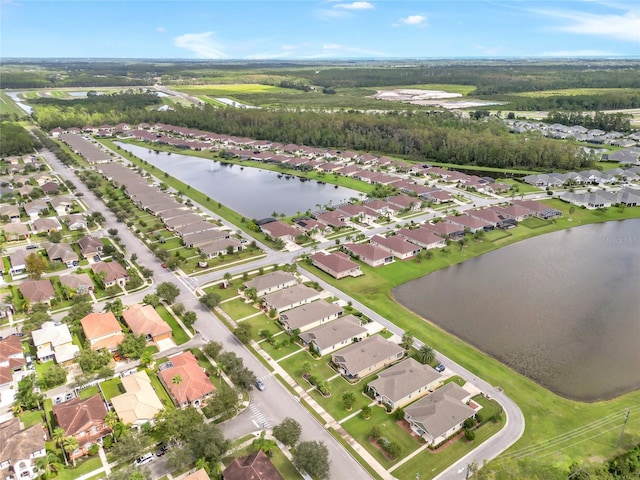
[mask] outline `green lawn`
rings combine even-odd
[[[287,480],[303,480],[302,476],[294,466],[290,460],[284,455],[278,447],[275,447],[271,449],[272,456],[271,461],[283,478]]]
[[[386,468],[388,468],[415,450],[419,448],[422,444],[396,423],[394,416],[386,413],[385,409],[378,407],[373,407],[371,419],[365,420],[359,414],[341,425],[382,465]],[[382,430],[382,435],[388,439],[397,442],[401,447],[401,453],[399,457],[392,461],[387,459],[380,451],[377,447],[372,444],[369,440],[371,429],[375,426]]]
[[[95,470],[102,467],[102,463],[97,455],[83,460],[78,460],[75,468],[71,465],[63,469],[56,478],[58,480],[74,480]]]
[[[46,362],[41,363],[36,361],[34,364],[36,372],[36,378],[39,382],[43,377],[48,371],[51,368],[55,365],[55,360],[51,360]]]
[[[303,350],[299,353],[279,362],[279,363],[304,390],[308,389],[312,386],[303,378],[302,379],[300,367],[303,363],[307,361],[311,363],[312,369],[311,374],[317,378],[326,380],[337,373],[328,365],[329,358],[316,359]]]
[[[80,390],[78,395],[83,400],[93,396],[100,393],[100,391],[97,385],[96,385]]]
[[[261,312],[250,303],[249,304],[245,303],[243,299],[234,299],[219,305],[221,309],[227,313],[230,317],[236,321],[248,316]]]
[[[147,374],[151,380],[151,384],[155,392],[160,399],[165,409],[174,409],[175,406],[171,398],[157,376],[152,370],[146,369]]]
[[[181,345],[189,340],[189,337],[182,327],[179,325],[171,313],[162,305],[161,305],[156,308],[157,312],[163,320],[165,320],[172,330],[174,340],[177,345]]]
[[[262,313],[262,314],[252,317],[242,321],[242,325],[248,326],[251,331],[252,338],[256,341],[259,341],[263,338],[259,336],[260,331],[265,330],[274,335],[282,331],[277,321],[269,318],[266,314]]]
[[[521,194],[533,192],[537,192],[538,193],[542,191],[542,189],[528,184],[516,179],[508,178],[501,178],[496,180],[496,182],[510,185],[514,185],[518,187],[518,193]],[[511,194],[505,194],[508,198]]]
[[[32,411],[26,411],[20,414],[19,417],[25,428],[38,424],[43,423],[44,419],[44,411],[40,410],[36,410]]]
[[[292,343],[288,341],[291,337],[284,333],[273,338],[276,344],[275,347],[266,341],[260,343],[261,348],[267,352],[273,359],[278,360],[286,356],[303,349],[300,345],[294,342]]]
[[[325,397],[318,391],[314,389],[310,394],[333,418],[339,421],[344,418],[372,402],[371,398],[368,397],[363,394],[363,389],[367,382],[375,379],[377,375],[375,374],[355,384],[351,384],[341,377],[336,378],[328,383],[328,387],[331,394],[329,397]],[[342,398],[344,394],[349,392],[353,393],[355,398],[354,405],[352,411],[346,411]]]
[[[482,395],[476,395],[471,399],[476,403],[482,406],[482,409],[477,413],[481,413],[485,421],[489,420],[491,418],[498,413],[502,411],[501,407],[495,400],[489,399]]]
[[[101,382],[100,386],[104,395],[106,400],[109,401],[114,397],[126,392],[125,391],[120,378],[117,377],[112,379]]]

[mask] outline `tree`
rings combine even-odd
[[[42,277],[42,274],[46,272],[48,268],[48,264],[47,260],[36,253],[34,251],[25,257],[25,263],[27,276],[31,279],[38,280]]]
[[[222,352],[223,346],[220,342],[213,341],[209,341],[202,349],[205,354],[211,358],[217,361],[219,354]]]
[[[114,432],[116,426],[119,422],[119,418],[114,410],[110,410],[105,416],[104,423],[110,428],[112,432]],[[117,441],[115,433],[113,436],[114,442],[118,442]]]
[[[45,391],[59,385],[63,385],[66,381],[67,377],[67,371],[63,366],[58,364],[53,364],[43,375],[40,384]]]
[[[107,231],[110,236],[114,237],[118,235],[118,230],[114,228],[109,228]]]
[[[210,418],[220,415],[224,417],[232,415],[236,413],[239,402],[239,392],[233,388],[229,387],[226,383],[222,382],[221,386],[207,402],[205,406],[202,410],[205,415]]]
[[[257,379],[254,373],[246,367],[241,368],[232,370],[228,373],[229,377],[235,386],[240,390],[244,392],[247,392],[251,390]]]
[[[139,359],[141,356],[146,346],[146,339],[143,334],[137,335],[129,332],[125,333],[123,341],[118,345],[117,350],[119,354],[123,357],[133,359]]]
[[[219,303],[221,299],[220,295],[214,292],[209,292],[204,295],[199,299],[201,303],[211,310],[213,310]]]
[[[219,426],[213,423],[200,423],[191,433],[188,439],[187,444],[191,453],[197,458],[202,458],[211,465],[218,465],[224,454],[229,450],[230,442],[225,439],[222,431]]]
[[[172,377],[171,381],[172,385],[174,385],[178,387],[178,397],[180,397],[180,386],[182,385],[183,381],[183,379],[181,375],[178,374],[173,377]],[[180,402],[179,398],[178,400],[177,398],[178,402]]]
[[[410,350],[413,345],[414,341],[414,337],[412,333],[408,331],[403,334],[401,343],[399,344],[406,350]]]
[[[62,240],[62,233],[58,231],[54,231],[48,234],[48,240],[53,243],[60,243]]]
[[[57,468],[55,464],[59,464],[59,460],[58,456],[51,452],[48,452],[45,456],[36,458],[36,466],[40,472],[42,472],[44,479],[47,479],[51,477],[53,472],[58,470],[58,466]]]
[[[254,286],[249,288],[245,289],[243,293],[245,297],[246,298],[252,302],[256,302],[258,297],[257,296],[257,290]]]
[[[185,445],[192,433],[198,426],[202,424],[202,416],[197,410],[192,407],[188,407],[184,409],[163,410],[158,414],[156,424],[156,429],[159,439],[167,443],[176,443],[179,445]]]
[[[185,312],[182,318],[183,323],[189,328],[191,328],[197,319],[197,316],[195,312],[191,311],[186,311],[188,312]]]
[[[298,469],[308,474],[315,479],[323,480],[329,478],[330,466],[328,447],[321,441],[306,441],[299,444],[293,453],[293,463]]]
[[[160,305],[160,297],[156,294],[146,294],[143,299],[143,303],[150,305],[156,308]]]
[[[183,303],[177,303],[173,305],[172,304],[172,309],[175,314],[179,317],[182,317],[185,311],[185,307]]]
[[[93,350],[90,348],[85,348],[80,350],[79,354],[76,356],[76,360],[80,366],[84,373],[93,373],[98,372],[101,368],[106,366],[111,362],[112,358],[110,353],[107,349]]]
[[[70,457],[70,454],[79,448],[79,441],[74,437],[72,436],[68,436],[64,438],[63,443],[63,448],[67,453]],[[75,459],[74,457],[73,461],[74,467],[75,465]]]
[[[141,431],[131,429],[121,436],[119,441],[113,445],[111,453],[122,463],[126,463],[130,462],[141,454],[148,444],[149,440],[146,434]]]
[[[571,206],[569,209],[569,219],[567,220],[572,221],[572,215],[573,215],[575,211],[575,207]]]
[[[18,391],[15,397],[15,404],[19,406],[23,410],[31,410],[40,409],[40,408],[44,401],[44,396],[35,392],[34,388],[35,386],[36,378],[34,374],[32,374],[22,378],[18,383]]]
[[[430,346],[425,344],[421,346],[416,354],[416,360],[423,364],[428,364],[432,363],[435,359],[435,353],[434,349]]]
[[[140,469],[130,465],[128,465],[123,468],[120,468],[116,470],[112,470],[111,474],[106,477],[106,480],[149,480],[149,477],[145,469]]]
[[[250,329],[246,326],[245,325],[241,325],[236,328],[235,328],[233,332],[234,334],[242,344],[246,345],[250,343],[251,339],[251,333]]]
[[[345,392],[347,393],[343,394],[342,398],[345,408],[347,411],[351,411],[355,402],[355,395],[351,392]]]
[[[53,431],[52,434],[52,438],[58,445],[62,451],[65,464],[66,465],[68,465],[67,457],[64,450],[63,445],[64,440],[66,436],[64,429],[60,427],[56,427]]]
[[[180,294],[180,290],[174,283],[168,282],[163,282],[158,285],[156,289],[156,293],[162,300],[168,304],[172,304],[175,300]]]
[[[363,419],[369,419],[371,416],[371,407],[367,405],[361,409],[361,415]]]
[[[296,445],[301,435],[302,429],[301,425],[297,421],[287,416],[281,423],[273,428],[273,436],[279,441],[290,448]]]
[[[230,272],[225,272],[224,276],[223,277],[225,281],[225,285],[227,289],[228,288],[232,285],[232,276]]]
[[[116,299],[110,302],[106,302],[102,312],[112,312],[116,318],[122,317],[123,309],[123,305],[121,299]]]
[[[143,351],[140,357],[140,363],[143,367],[147,367],[153,360],[153,353],[149,350],[143,350]]]

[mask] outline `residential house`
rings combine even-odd
[[[9,204],[0,205],[0,217],[7,217],[11,223],[16,223],[20,222],[20,210],[18,206]]]
[[[446,221],[442,221],[438,222],[432,223],[427,222],[422,225],[422,227],[435,234],[445,238],[455,239],[461,237],[465,234],[464,228],[460,225],[456,224]]]
[[[474,233],[480,230],[484,230],[493,227],[491,223],[482,219],[472,216],[463,214],[461,215],[452,215],[445,217],[445,221],[452,223],[461,227],[466,231]]]
[[[217,229],[213,229],[202,232],[185,235],[182,239],[183,244],[188,248],[196,248],[201,247],[210,243],[218,240],[231,238],[228,231]]]
[[[67,324],[56,324],[52,322],[44,322],[40,329],[32,331],[32,337],[33,343],[36,349],[36,358],[42,362],[45,362],[54,359],[59,364],[64,364],[70,362],[78,354],[80,350],[78,346],[72,343],[72,337]]]
[[[546,219],[550,219],[562,216],[562,212],[559,210],[548,206],[540,202],[535,201],[531,200],[514,200],[513,203],[524,207],[533,211],[535,216],[539,218]]]
[[[408,406],[404,410],[406,419],[415,433],[423,438],[427,444],[437,446],[462,429],[465,420],[474,416],[476,412],[473,408],[466,404],[472,395],[454,382],[450,382],[429,395]]]
[[[53,414],[59,427],[65,431],[65,436],[72,436],[78,441],[79,447],[68,455],[73,460],[88,454],[88,450],[93,444],[97,444],[101,445],[103,438],[111,433],[111,429],[103,422],[108,411],[106,406],[100,394],[96,394],[84,400],[78,397],[66,402],[53,406]]]
[[[170,230],[174,231],[179,228],[195,223],[199,223],[203,221],[203,217],[201,215],[194,213],[185,213],[185,214],[171,218],[164,219],[164,223],[166,227]]]
[[[45,437],[42,426],[39,422],[27,428],[22,428],[20,418],[13,418],[0,425],[0,478],[8,480],[32,480],[40,477],[41,471],[36,464],[36,459],[46,456]]]
[[[92,259],[97,256],[99,258],[102,254],[102,250],[104,245],[100,239],[90,235],[88,235],[81,238],[78,242],[82,255],[87,259]]]
[[[43,183],[40,187],[42,191],[43,191],[45,195],[55,195],[58,191],[60,189],[60,185],[58,183],[51,181]]]
[[[121,378],[121,382],[124,389],[125,393],[111,398],[111,403],[115,411],[122,422],[127,425],[132,425],[138,428],[147,423],[152,423],[156,415],[164,409],[163,405],[155,391],[149,377],[146,372],[143,370]]]
[[[12,335],[0,340],[0,388],[11,385],[14,373],[24,369],[26,362],[21,342],[19,337]]]
[[[420,228],[412,229],[404,228],[397,231],[397,236],[401,237],[412,243],[426,249],[441,248],[446,246],[446,242],[444,238],[438,236],[424,228]]]
[[[22,206],[25,211],[25,213],[29,216],[31,220],[35,220],[39,218],[44,213],[48,211],[48,205],[44,200],[38,199],[33,201],[24,203]]]
[[[331,253],[321,252],[317,252],[311,256],[312,262],[313,265],[337,279],[340,279],[348,276],[355,277],[359,276],[363,274],[358,264],[352,261],[348,255],[342,252],[335,252]]]
[[[55,211],[58,216],[63,216],[68,214],[71,208],[73,201],[69,196],[64,195],[55,197],[49,199],[49,203]]]
[[[441,374],[428,365],[423,365],[411,357],[379,373],[377,378],[368,384],[368,388],[374,399],[393,410],[400,408],[435,390],[442,383]]]
[[[27,256],[31,253],[38,254],[32,251],[22,250],[16,250],[9,255],[9,259],[10,265],[9,273],[12,275],[18,275],[26,272],[26,260]]]
[[[403,358],[405,354],[404,348],[390,341],[379,335],[374,335],[332,354],[332,361],[337,367],[339,372],[348,379],[360,379],[383,368],[388,365],[397,361]]]
[[[50,261],[59,261],[64,264],[69,268],[77,267],[79,264],[79,260],[78,256],[71,246],[67,243],[57,243],[47,242],[45,245],[45,250]]]
[[[218,229],[216,224],[209,222],[205,220],[201,220],[201,221],[175,228],[175,232],[182,238],[187,237],[188,235],[212,231],[217,231]]]
[[[318,232],[324,235],[331,233],[333,229],[329,226],[317,221],[317,220],[305,218],[296,221],[294,226],[299,229],[303,232],[312,235],[316,232]]]
[[[66,216],[62,218],[63,221],[67,226],[69,230],[74,231],[87,229],[87,221],[85,217],[81,214],[72,214]]]
[[[238,240],[234,238],[221,238],[200,246],[200,252],[204,254],[209,258],[213,258],[228,254],[229,252],[234,253],[243,249],[243,244]]]
[[[46,279],[36,280],[30,279],[22,282],[18,288],[25,299],[32,303],[48,303],[55,298],[55,292],[50,280]]]
[[[394,256],[389,251],[370,243],[363,244],[349,243],[343,246],[357,259],[373,267],[376,267],[388,264],[394,262]]]
[[[420,252],[421,248],[415,244],[407,241],[407,240],[400,236],[392,236],[386,237],[379,235],[374,235],[370,240],[371,244],[379,247],[393,254],[397,258],[403,260],[410,258],[416,255]]]
[[[65,287],[79,295],[86,294],[94,291],[94,285],[89,275],[85,273],[75,274],[77,273],[70,273],[59,277],[60,283]]]
[[[271,237],[275,240],[279,239],[285,241],[294,242],[296,237],[300,234],[298,230],[291,226],[281,221],[274,221],[261,225],[260,227],[263,232]]]
[[[267,456],[261,449],[255,452],[246,457],[237,458],[227,467],[223,470],[222,475],[223,480],[284,480],[284,478],[278,471]]]
[[[123,311],[123,320],[135,335],[144,335],[148,341],[152,341],[156,344],[162,340],[168,339],[172,339],[172,329],[160,316],[152,305],[133,304]]]
[[[10,223],[0,227],[3,231],[5,237],[7,241],[16,241],[28,238],[32,234],[28,224],[20,223]]]
[[[348,204],[338,207],[338,210],[347,215],[349,220],[354,221],[358,221],[362,223],[369,223],[373,222],[379,218],[378,214],[362,205],[354,204]]]
[[[316,220],[330,227],[335,228],[340,228],[345,226],[349,219],[349,215],[339,210],[334,210],[316,214],[315,213]]]
[[[303,285],[296,285],[270,293],[261,298],[264,309],[268,311],[273,309],[278,313],[309,303],[320,298],[322,294],[314,289]]]
[[[184,407],[190,405],[197,407],[200,406],[203,400],[216,391],[216,387],[211,382],[193,354],[189,351],[186,351],[169,358],[170,366],[159,371],[159,377],[171,395],[173,399],[179,407]]]
[[[255,288],[257,297],[261,297],[267,294],[289,287],[296,285],[298,282],[297,278],[294,274],[278,270],[276,271],[261,275],[243,283],[245,289]]]
[[[91,267],[94,272],[102,281],[105,288],[118,285],[123,288],[129,280],[129,276],[127,273],[125,268],[118,262],[99,262],[91,265]]]
[[[42,218],[39,218],[33,221],[31,225],[32,230],[34,234],[43,233],[49,233],[56,232],[62,230],[62,226],[56,217],[46,217]]]
[[[181,477],[181,480],[210,480],[209,476],[204,468],[200,468],[194,472],[184,477]]]
[[[279,321],[287,331],[291,332],[298,331],[302,332],[336,319],[344,313],[343,308],[335,304],[329,303],[322,299],[293,308],[284,312],[279,315]]]
[[[405,194],[401,194],[387,198],[387,202],[403,210],[414,211],[420,210],[422,200],[419,198]]]
[[[122,329],[113,312],[109,311],[104,313],[93,312],[82,318],[80,322],[86,338],[89,343],[92,350],[98,350],[104,348],[112,352],[115,351],[118,346],[124,340],[124,336]]]
[[[350,314],[336,319],[330,322],[314,327],[299,334],[300,338],[306,347],[322,356],[326,355],[346,346],[364,339],[368,333],[367,329],[362,325],[362,319]]]

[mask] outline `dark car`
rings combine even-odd
[[[166,454],[166,453],[168,450],[168,446],[164,444],[161,444],[157,450],[155,454],[157,457],[161,457]]]
[[[445,366],[442,364],[438,364],[435,368],[436,371],[439,372],[443,372],[445,370]]]

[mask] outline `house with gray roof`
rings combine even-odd
[[[13,241],[22,239],[27,238],[31,235],[31,231],[28,224],[16,222],[17,223],[12,223],[6,224],[1,227],[7,241]]]
[[[374,399],[392,409],[401,408],[410,403],[435,390],[442,382],[442,375],[428,365],[423,365],[411,357],[384,370],[378,374],[378,378],[368,384],[368,388]]]
[[[558,217],[562,216],[562,211],[548,206],[541,202],[530,200],[513,200],[513,204],[522,206],[532,211],[535,216],[542,219],[549,219]]]
[[[82,255],[87,259],[102,255],[102,250],[104,245],[100,239],[90,235],[88,235],[83,237],[77,242],[80,248]]]
[[[77,254],[69,244],[65,243],[55,243],[49,242],[45,244],[45,250],[50,261],[59,261],[65,264],[68,269],[79,265],[79,259]]]
[[[351,344],[362,340],[367,337],[368,333],[367,329],[362,325],[362,320],[354,315],[349,314],[338,318],[330,322],[315,327],[298,334],[304,345],[321,356],[326,355]]]
[[[36,219],[32,224],[32,229],[34,233],[50,233],[62,230],[62,226],[56,217],[45,217]]]
[[[209,258],[213,258],[228,254],[230,250],[232,253],[237,252],[243,249],[243,244],[235,238],[221,238],[205,244],[200,247],[200,252],[204,254]]]
[[[296,285],[265,295],[262,299],[262,304],[267,311],[273,309],[278,313],[303,305],[310,303],[321,298],[322,293],[304,285]]]
[[[298,283],[297,277],[294,274],[278,270],[261,275],[243,283],[244,289],[255,288],[257,297],[261,297],[267,294],[286,288],[294,286]],[[241,294],[242,290],[238,292]]]
[[[46,456],[45,440],[46,438],[40,422],[27,428],[22,428],[19,418],[13,418],[0,425],[0,478],[10,480],[16,479],[29,480],[38,478],[41,472],[36,463],[36,459]]]
[[[383,368],[388,365],[397,361],[403,358],[405,354],[404,348],[390,341],[379,335],[374,335],[332,354],[332,361],[340,373],[348,379],[360,379]]]
[[[388,264],[394,262],[394,258],[393,254],[379,246],[368,243],[363,244],[355,243],[348,243],[343,246],[357,259],[373,267],[376,267]]]
[[[290,309],[284,312],[279,315],[279,320],[283,327],[289,332],[298,331],[303,332],[336,319],[344,313],[343,308],[335,304],[329,303],[322,299]]]
[[[78,294],[85,294],[91,291],[94,291],[94,285],[91,279],[88,274],[84,273],[77,274],[75,273],[69,273],[69,274],[60,276],[59,279],[61,284],[66,287]]]
[[[218,229],[217,225],[209,222],[201,218],[200,221],[179,227],[175,228],[174,231],[182,238],[191,234],[213,231]]]
[[[230,238],[229,232],[225,230],[216,229],[212,229],[202,232],[194,233],[182,236],[182,240],[183,244],[188,248],[198,248],[217,240],[226,239]]]
[[[423,438],[428,445],[438,445],[462,429],[465,420],[474,416],[477,410],[466,404],[472,395],[454,382],[451,382],[404,409],[406,419],[415,433]]]

